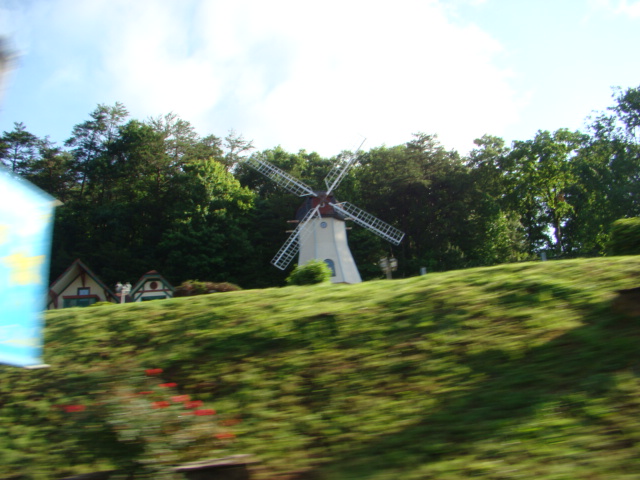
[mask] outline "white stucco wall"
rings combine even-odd
[[[346,227],[345,222],[332,217],[314,218],[306,228],[307,231],[302,233],[298,264],[302,265],[313,259],[325,260],[329,259],[333,261],[336,275],[330,279],[334,283],[360,283],[362,280],[348,245]]]

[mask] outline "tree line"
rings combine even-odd
[[[348,151],[329,159],[302,150],[294,154],[279,147],[256,152],[250,141],[231,131],[226,137],[200,136],[189,122],[173,114],[142,120],[132,119],[123,104],[99,105],[85,121],[76,125],[62,146],[31,134],[21,122],[0,137],[0,159],[4,165],[65,203],[56,211],[50,275],[53,280],[76,258],[81,258],[107,282],[134,281],[147,270],[156,269],[175,284],[190,279],[234,283],[248,289],[282,285],[288,273],[271,266],[269,261],[288,236],[286,220],[292,219],[301,201],[243,164],[242,159],[255,154],[320,190],[333,163],[345,161]],[[366,230],[355,226],[349,233],[349,243],[364,280],[383,277],[376,263],[379,257],[391,253],[399,259],[398,276],[416,276],[421,268],[437,271],[530,260],[544,253],[549,259],[604,255],[613,221],[640,215],[640,87],[614,90],[612,107],[589,118],[583,131],[538,131],[532,139],[506,143],[502,138],[486,135],[474,141],[476,146],[466,157],[441,145],[435,135],[417,133],[403,145],[376,147],[362,153],[335,193],[407,233],[401,245],[394,248]]]

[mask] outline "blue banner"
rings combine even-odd
[[[46,297],[48,290],[48,275],[54,207],[57,203],[56,200],[27,181],[0,167],[0,362],[21,367],[33,367],[42,364],[43,324],[43,312],[46,307]]]

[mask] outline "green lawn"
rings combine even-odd
[[[640,479],[640,320],[615,314],[610,305],[619,289],[640,286],[640,256],[506,265],[433,274],[401,280],[232,292],[137,304],[70,309],[47,313],[45,360],[51,369],[30,371],[0,366],[0,478],[43,479],[112,468],[128,468],[135,459],[149,462],[149,468],[236,453],[253,453],[261,461],[251,474],[254,479],[388,480],[403,479]],[[185,405],[168,399],[181,394],[203,402],[201,409],[216,409],[217,415],[184,415]],[[147,377],[144,370],[160,368],[163,372]]]

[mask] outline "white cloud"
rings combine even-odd
[[[589,5],[592,11],[596,12],[596,14],[603,11],[607,11],[608,13],[627,16],[633,18],[640,18],[640,0],[589,0]]]
[[[618,7],[617,12],[627,15],[634,18],[640,18],[640,1],[632,1],[630,2],[626,0],[621,0],[621,1]]]
[[[444,0],[399,0],[392,4],[375,0],[327,0],[313,3],[290,0],[234,0],[162,0],[94,0],[87,2],[59,0],[34,2],[39,7],[36,25],[46,26],[49,36],[57,36],[55,47],[69,54],[50,52],[63,59],[49,81],[85,82],[84,89],[94,90],[88,111],[98,103],[123,102],[137,119],[174,112],[195,125],[200,133],[223,136],[231,129],[241,133],[262,149],[281,145],[288,150],[311,149],[328,156],[358,145],[362,135],[368,138],[367,147],[398,144],[409,141],[413,132],[437,133],[445,146],[465,150],[471,147],[472,140],[486,133],[500,133],[505,126],[516,121],[521,101],[510,86],[511,73],[496,66],[495,59],[503,53],[499,43],[477,27],[456,22]]]

